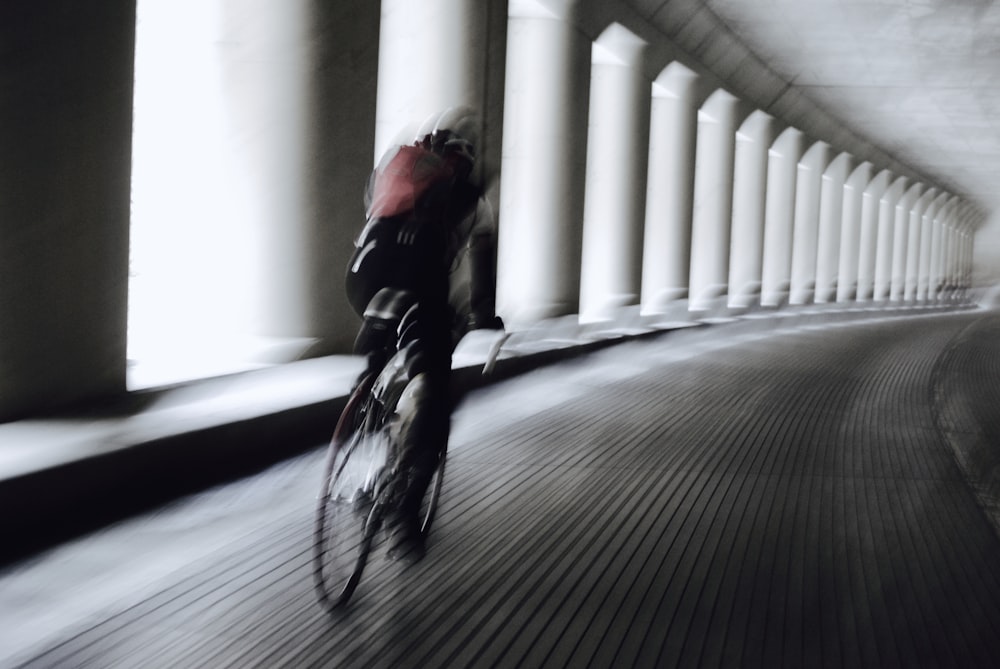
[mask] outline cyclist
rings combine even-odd
[[[377,373],[385,363],[386,337],[396,337],[397,321],[385,317],[406,308],[395,302],[381,303],[375,295],[397,298],[401,289],[416,299],[414,311],[409,312],[400,328],[402,343],[415,342],[418,353],[408,359],[410,382],[406,394],[414,407],[412,422],[405,428],[401,462],[409,469],[409,488],[398,512],[389,551],[390,557],[424,553],[418,517],[422,500],[449,435],[451,407],[450,380],[452,350],[467,329],[504,327],[495,313],[494,282],[495,222],[476,169],[477,115],[462,106],[434,114],[421,126],[413,144],[390,147],[371,175],[365,195],[367,223],[358,239],[347,271],[346,288],[353,309],[364,319],[355,344],[355,353],[367,357],[367,373]]]

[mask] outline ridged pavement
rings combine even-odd
[[[996,369],[1000,369],[1000,314],[978,311],[771,330],[739,323],[676,333],[618,346],[474,391],[455,414],[448,473],[437,523],[426,559],[408,568],[375,556],[349,610],[332,618],[315,606],[309,562],[312,509],[322,453],[318,450],[248,479],[198,495],[63,546],[0,574],[0,665],[38,667],[988,667],[1000,662],[1000,539],[982,503],[986,483],[971,487],[966,476],[1000,441],[1000,405]],[[978,461],[961,455],[975,436]]]

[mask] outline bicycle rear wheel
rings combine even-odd
[[[314,575],[318,599],[323,606],[332,610],[346,603],[358,585],[370,552],[375,529],[367,523],[378,477],[385,469],[388,452],[386,436],[379,423],[378,408],[368,399],[372,382],[370,378],[362,382],[347,404],[331,440],[318,501],[314,538]]]

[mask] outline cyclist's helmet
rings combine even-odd
[[[467,175],[471,172],[476,160],[476,143],[478,136],[478,116],[470,107],[450,107],[442,112],[434,113],[424,121],[417,133],[416,143],[445,157],[454,160],[459,170]]]

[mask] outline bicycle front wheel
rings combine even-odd
[[[318,502],[314,538],[314,572],[317,595],[321,604],[330,611],[340,607],[350,599],[360,581],[370,550],[375,528],[368,526],[367,519],[371,510],[378,477],[386,469],[387,445],[384,431],[376,429],[375,418],[367,413],[374,408],[366,405],[370,383],[362,383],[347,405],[331,441]]]

